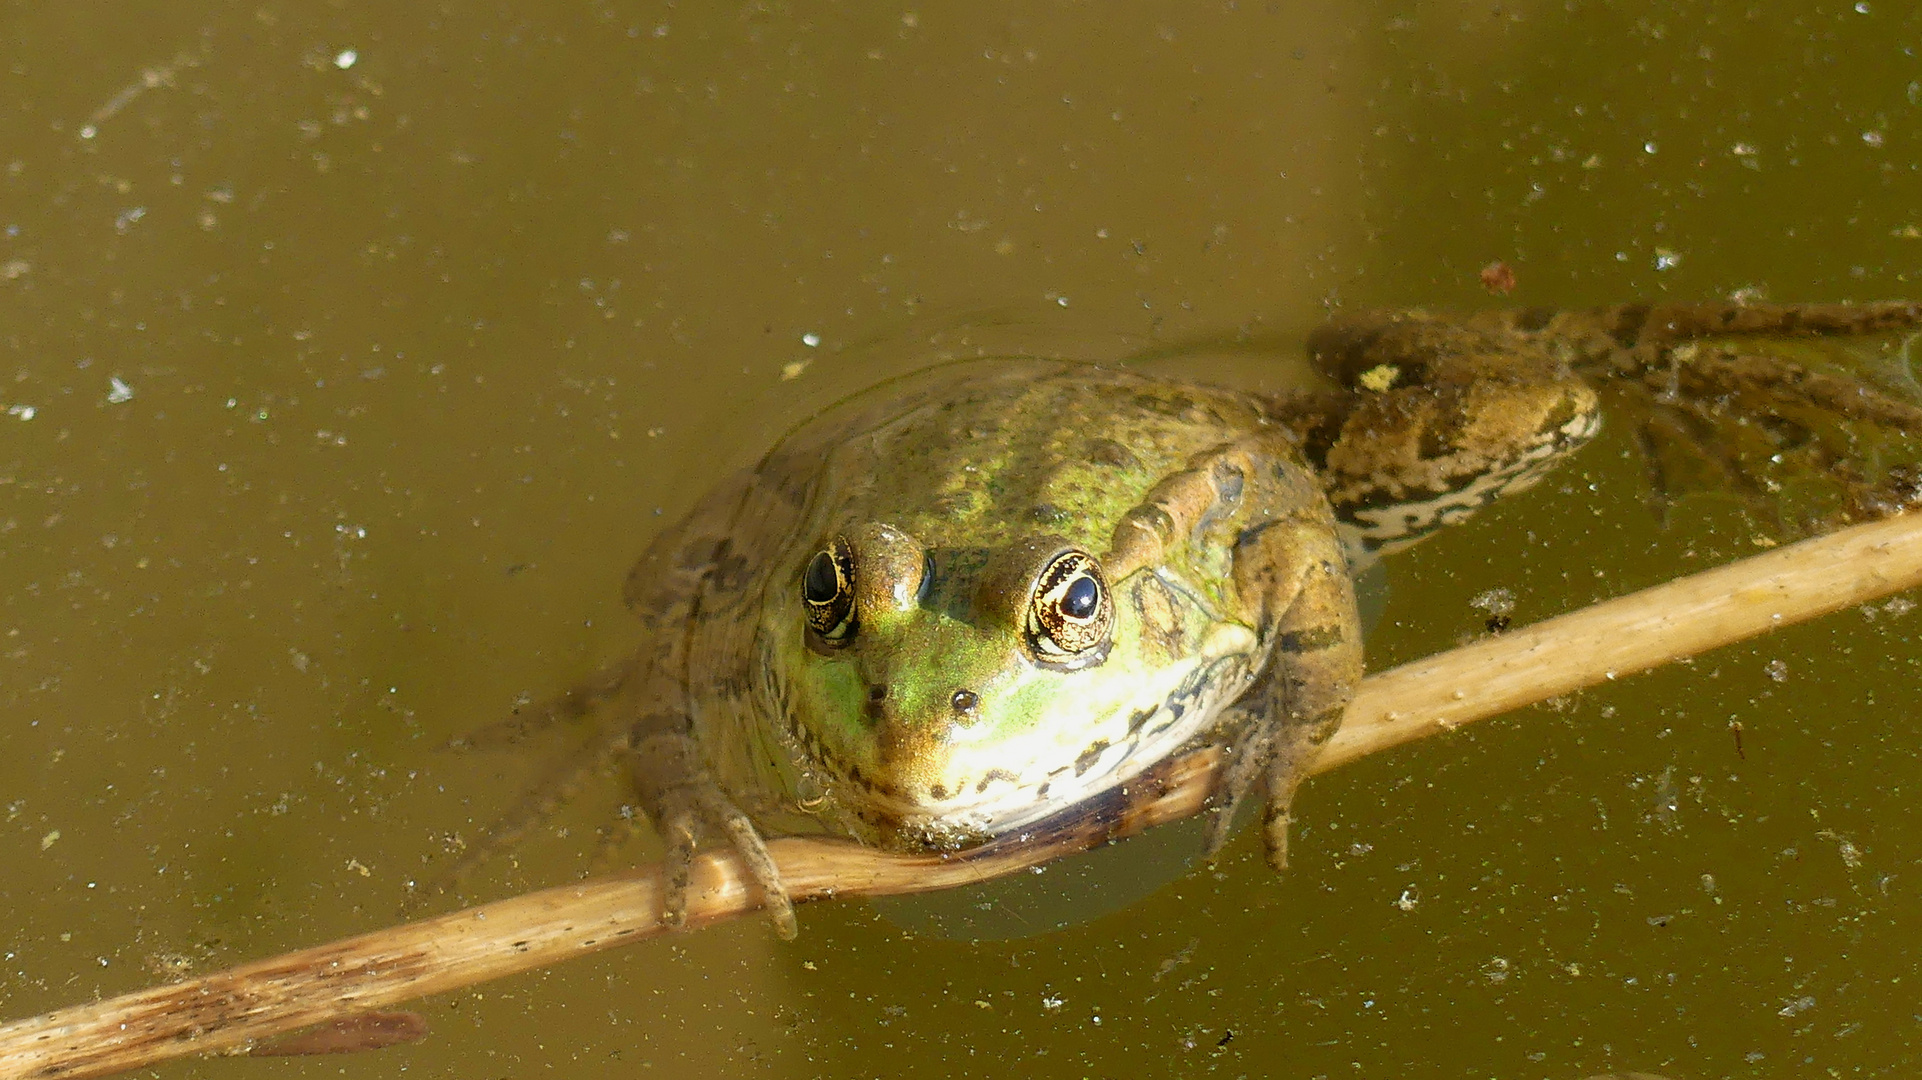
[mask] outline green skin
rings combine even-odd
[[[1211,842],[1218,845],[1244,796],[1262,800],[1270,863],[1285,864],[1289,803],[1319,748],[1333,732],[1363,670],[1351,575],[1364,564],[1533,481],[1597,430],[1597,400],[1576,369],[1627,379],[1655,370],[1671,381],[1685,342],[1717,333],[1835,333],[1916,324],[1914,305],[1748,308],[1705,306],[1541,314],[1516,310],[1457,320],[1410,312],[1373,314],[1323,328],[1309,344],[1332,389],[1271,397],[1081,364],[975,360],[870,389],[797,428],[751,469],[722,484],[652,545],[629,575],[625,597],[652,633],[634,658],[563,702],[568,712],[611,698],[642,805],[669,844],[669,922],[682,916],[691,852],[716,839],[739,850],[785,934],[794,922],[762,835],[828,831],[893,849],[954,850],[1023,828],[1122,783],[1181,748],[1213,740],[1229,751]]]

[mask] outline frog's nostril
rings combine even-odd
[[[888,688],[887,684],[873,684],[869,688],[863,712],[870,723],[883,723],[888,717],[888,708],[887,704]]]
[[[971,690],[961,689],[954,692],[951,697],[951,707],[955,713],[964,715],[973,713],[979,705],[979,699],[977,694]]]

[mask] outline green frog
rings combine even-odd
[[[1709,339],[1832,334],[1917,325],[1916,305],[1742,306],[1730,304],[1549,313],[1510,310],[1460,319],[1407,310],[1354,317],[1321,328],[1308,345],[1325,387],[1270,396],[1104,366],[1036,360],[970,360],[880,385],[803,424],[657,538],[629,573],[624,596],[648,633],[633,658],[514,730],[597,706],[613,717],[605,750],[625,756],[641,806],[668,845],[668,921],[682,919],[691,855],[706,844],[732,845],[759,884],[778,930],[791,936],[795,920],[763,836],[827,831],[890,849],[954,851],[1018,831],[1123,784],[1173,753],[1206,741],[1222,745],[1229,761],[1215,797],[1209,844],[1218,848],[1243,801],[1259,801],[1268,863],[1285,867],[1292,802],[1319,749],[1334,732],[1364,670],[1353,578],[1372,561],[1533,482],[1597,433],[1601,415],[1593,379],[1636,385],[1676,409],[1682,380],[1719,362],[1718,393],[1754,389],[1804,403],[1822,395],[1776,360],[1767,379],[1743,367],[1752,350],[1702,347]],[[466,861],[504,843],[556,797],[548,792]]]

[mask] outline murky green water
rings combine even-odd
[[[1091,355],[1230,331],[1296,338],[1332,305],[1487,304],[1475,271],[1497,257],[1516,266],[1519,303],[1565,305],[1765,287],[1776,300],[1916,296],[1922,219],[1922,19],[1898,3],[1363,5],[1333,16],[1328,5],[551,5],[6,5],[0,151],[0,1014],[13,1017],[385,924],[425,857],[492,815],[535,763],[437,753],[438,743],[633,646],[617,581],[661,520],[815,403],[926,358],[930,336]],[[1572,1077],[1633,1068],[1672,1077],[1900,1075],[1913,1063],[1921,831],[1906,819],[1919,771],[1916,619],[1878,611],[1846,615],[1342,770],[1305,792],[1293,877],[1273,881],[1246,837],[1228,859],[1089,924],[1036,938],[970,944],[911,937],[859,904],[807,908],[794,946],[753,921],[430,1002],[431,1041],[381,1055],[290,1063],[182,1062],[159,1075],[529,1076],[1188,1075]],[[1618,432],[1545,489],[1400,561],[1377,662],[1414,658],[1478,629],[1477,592],[1507,586],[1528,620],[1753,550],[1739,519],[1694,503],[1664,531],[1640,506],[1640,473]],[[568,879],[619,791],[610,783],[480,888],[492,894]]]

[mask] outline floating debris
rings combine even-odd
[[[1484,266],[1479,273],[1479,281],[1487,291],[1496,295],[1505,295],[1514,291],[1517,286],[1517,279],[1514,270],[1504,261],[1497,261]]]
[[[1792,1017],[1813,1007],[1817,1003],[1814,997],[1805,995],[1786,1002],[1778,1011],[1777,1015],[1784,1018]]]

